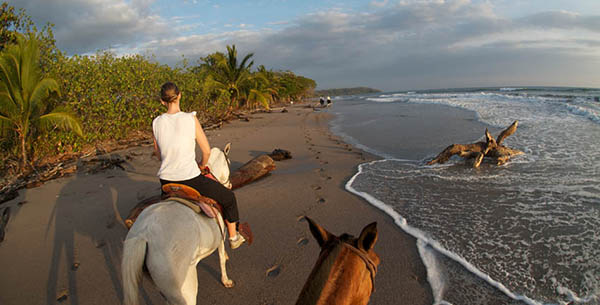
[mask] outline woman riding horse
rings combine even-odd
[[[167,82],[161,86],[161,103],[167,107],[167,111],[154,119],[152,124],[153,130],[155,152],[161,161],[161,165],[157,175],[160,179],[161,186],[170,183],[176,183],[188,186],[196,190],[201,194],[217,201],[223,208],[223,214],[228,231],[230,247],[235,250],[245,242],[244,237],[237,232],[237,223],[239,219],[236,198],[233,192],[218,182],[204,176],[203,173],[210,172],[206,165],[209,159],[210,151],[210,146],[203,130],[196,116],[196,112],[187,113],[180,110],[181,92],[173,82]],[[202,151],[202,160],[200,164],[196,163],[195,146],[196,142]]]

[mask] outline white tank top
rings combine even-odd
[[[165,113],[155,118],[152,124],[154,136],[157,142],[160,152],[162,161],[157,176],[164,180],[175,181],[181,181],[190,179],[200,175],[200,170],[195,159],[195,147],[196,143],[195,138],[195,123],[194,119],[196,112],[180,112],[173,114]]]

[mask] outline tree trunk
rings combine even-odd
[[[263,154],[251,160],[245,164],[230,176],[230,180],[232,184],[232,189],[235,189],[260,178],[267,174],[276,168],[274,161],[269,155]]]
[[[23,133],[19,132],[19,137],[21,149],[21,170],[24,170],[27,163],[28,163],[27,156],[26,147],[25,136]]]
[[[438,163],[442,164],[448,161],[453,155],[457,155],[466,159],[475,158],[473,165],[475,168],[479,167],[485,156],[495,160],[497,165],[501,165],[505,163],[513,156],[523,154],[522,151],[514,149],[501,145],[505,138],[513,134],[516,130],[518,125],[518,121],[514,121],[511,125],[501,132],[496,140],[493,138],[487,129],[485,130],[486,142],[479,142],[468,144],[454,144],[449,146],[439,154],[432,160],[427,163],[427,165],[432,165]]]

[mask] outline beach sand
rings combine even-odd
[[[376,289],[369,304],[429,304],[433,302],[424,267],[419,257],[414,239],[399,229],[391,218],[362,199],[346,191],[343,186],[357,170],[357,165],[376,158],[343,142],[328,130],[331,114],[296,105],[288,108],[289,112],[258,113],[251,116],[249,122],[235,121],[218,130],[206,131],[212,146],[222,147],[228,142],[232,143],[231,153],[232,171],[258,155],[280,148],[291,151],[293,159],[276,162],[277,168],[269,175],[235,191],[242,220],[251,224],[255,237],[255,244],[234,250],[227,248],[230,258],[227,264],[228,275],[237,285],[229,290],[221,285],[217,253],[198,263],[199,292],[197,304],[294,304],[319,254],[319,249],[302,217],[309,216],[335,235],[346,232],[357,236],[365,225],[377,220],[379,236],[375,249],[382,260],[376,278]],[[120,304],[122,297],[120,282],[120,263],[123,241],[127,232],[121,221],[136,203],[159,192],[158,179],[155,175],[159,165],[158,160],[151,157],[152,146],[143,146],[115,152],[128,160],[124,170],[113,169],[94,174],[82,173],[48,182],[37,188],[20,190],[18,198],[0,205],[12,207],[5,240],[0,245],[0,304]],[[167,304],[153,285],[146,277],[140,296],[142,304]]]

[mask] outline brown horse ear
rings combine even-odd
[[[310,218],[305,216],[305,219],[308,221],[309,225],[309,229],[321,248],[331,239],[333,235],[319,225],[311,219]]]
[[[378,238],[377,223],[378,222],[374,222],[364,227],[358,239],[358,248],[368,252],[368,251],[372,249]]]

